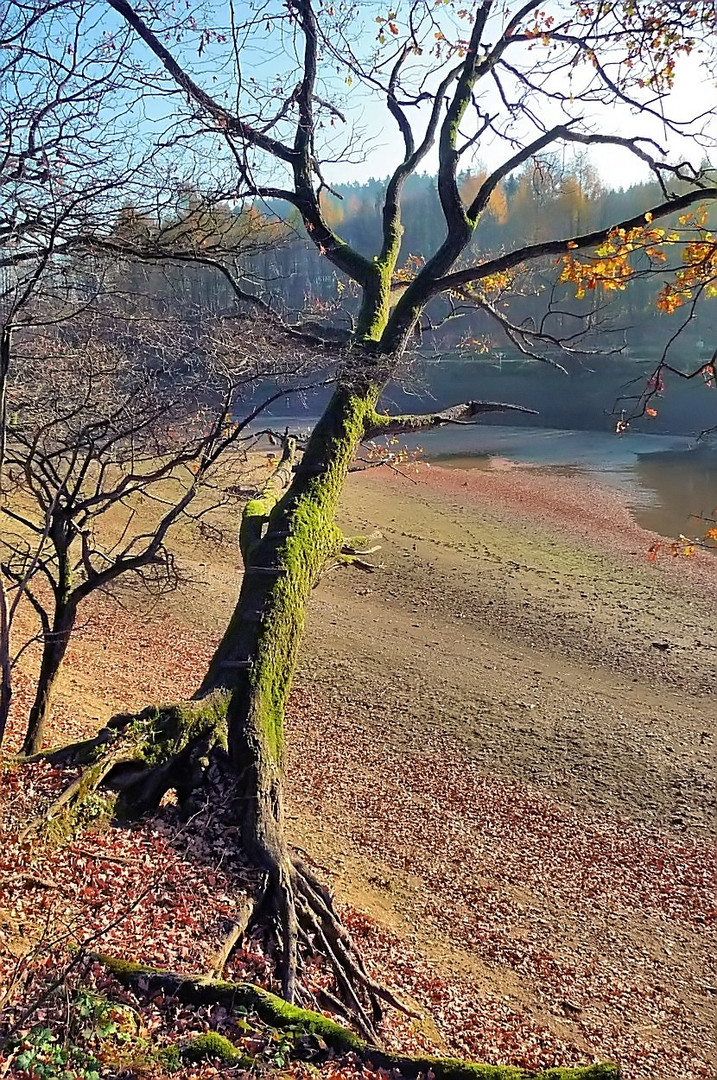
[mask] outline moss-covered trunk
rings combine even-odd
[[[76,618],[76,605],[71,602],[57,601],[52,626],[44,641],[35,697],[29,718],[28,726],[22,748],[24,754],[31,755],[40,751],[43,735],[49,717],[58,676],[69,642]]]
[[[293,1000],[299,961],[299,943],[324,956],[333,968],[343,1001],[363,1034],[375,1041],[374,1025],[380,1014],[379,998],[395,1003],[393,996],[370,980],[334,910],[330,893],[287,848],[283,817],[285,708],[295,670],[309,596],[327,562],[340,554],[344,539],[334,520],[348,470],[366,433],[377,429],[376,405],[386,378],[370,348],[363,361],[373,377],[354,378],[339,385],[313,432],[298,464],[294,466],[293,444],[288,438],[281,464],[243,513],[240,540],[245,571],[236,608],[193,701],[147,709],[140,714],[114,717],[95,739],[59,750],[51,756],[54,761],[83,763],[83,773],[40,820],[79,820],[84,799],[100,785],[118,792],[113,808],[130,817],[155,808],[166,791],[175,790],[182,810],[190,813],[216,795],[225,820],[240,825],[243,850],[264,873],[261,910],[274,916],[282,937],[282,982],[284,997]],[[373,321],[381,323],[383,307]]]
[[[286,493],[268,514],[263,533],[245,553],[245,572],[237,607],[196,697],[222,686],[232,688],[228,709],[229,754],[240,783],[244,811],[242,825],[244,842],[255,857],[273,846],[282,828],[281,813],[284,748],[284,709],[294,674],[309,596],[327,560],[339,551],[343,540],[334,519],[344,480],[375,408],[381,386],[371,382],[358,388],[345,385],[337,389],[311,437]]]

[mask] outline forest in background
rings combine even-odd
[[[297,211],[263,201],[239,211],[221,199],[213,203],[187,190],[176,210],[176,220],[160,224],[164,244],[182,242],[221,262],[221,252],[238,251],[245,285],[274,298],[287,316],[309,318],[326,337],[343,324],[348,331],[358,308],[358,290],[322,254],[306,233]],[[544,323],[546,307],[551,311],[555,333],[564,334],[573,319],[593,311],[592,326],[576,348],[574,370],[584,369],[589,356],[595,365],[616,357],[621,372],[623,359],[656,357],[668,336],[684,321],[677,352],[693,361],[710,353],[713,314],[710,303],[698,305],[693,312],[660,310],[658,298],[670,273],[666,264],[664,279],[638,255],[630,285],[580,296],[572,281],[561,281],[561,259],[549,259],[535,267],[528,278],[506,279],[496,301],[515,324],[537,327]],[[565,164],[548,159],[539,170],[533,165],[499,183],[464,257],[465,265],[525,243],[539,243],[556,236],[602,228],[640,213],[640,208],[660,200],[659,186],[653,181],[618,189],[607,188],[584,153]],[[427,361],[478,362],[483,355],[498,352],[501,361],[522,359],[518,350],[502,333],[490,313],[468,304],[458,318],[446,319],[454,301],[439,296],[429,306],[430,327],[416,336],[411,353]],[[211,265],[160,263],[128,266],[122,270],[123,288],[138,291],[184,310],[189,306],[208,315],[222,315],[237,302],[231,282]],[[386,179],[373,179],[365,183],[337,185],[321,194],[324,217],[353,248],[369,258],[380,249],[381,208]],[[404,189],[403,237],[397,277],[410,281],[429,254],[442,242],[446,230],[434,177],[425,173],[408,176]],[[157,232],[157,224],[125,206],[117,231],[123,239],[143,239]],[[464,173],[459,180],[464,199],[470,200],[487,175],[480,169]],[[707,207],[705,227],[714,227],[717,211]],[[557,360],[566,365],[565,351],[555,349]],[[664,227],[678,227],[677,216]]]
[[[612,428],[624,407],[628,414],[646,386],[665,342],[679,329],[671,361],[688,368],[712,353],[713,303],[667,311],[658,302],[667,280],[646,265],[641,275],[638,256],[628,288],[601,289],[580,298],[573,281],[560,282],[561,260],[547,259],[518,281],[506,281],[498,300],[514,324],[540,327],[547,307],[560,334],[594,310],[593,327],[581,337],[572,355],[556,347],[554,358],[570,375],[521,354],[488,312],[467,304],[458,318],[446,318],[453,300],[438,296],[428,307],[433,326],[414,338],[403,378],[399,375],[387,392],[387,401],[401,412],[434,403],[441,407],[477,394],[488,399],[518,401],[536,410],[538,415],[494,415],[487,422],[602,430]],[[209,207],[188,191],[174,221],[161,224],[163,243],[182,243],[207,254],[213,265],[190,262],[136,263],[121,268],[123,293],[139,292],[170,310],[201,312],[201,318],[215,318],[237,309],[232,280],[216,271],[225,251],[239,251],[243,287],[273,298],[289,321],[298,317],[326,338],[343,325],[349,330],[358,307],[358,290],[317,250],[294,211],[261,202],[239,212],[222,200]],[[584,154],[563,166],[556,160],[507,178],[496,189],[465,256],[466,264],[524,243],[538,243],[553,236],[600,228],[629,217],[660,197],[657,183],[642,183],[618,190],[606,187]],[[362,184],[339,185],[323,197],[324,215],[355,249],[370,257],[380,246],[380,207],[386,180],[374,179]],[[406,180],[404,225],[399,274],[410,280],[428,253],[441,243],[445,227],[433,175],[417,173]],[[698,434],[714,425],[714,400],[704,385],[671,378],[655,413],[642,419],[641,428],[655,433]],[[308,397],[285,396],[272,411],[281,415],[318,414],[329,393],[325,388]],[[158,227],[126,206],[117,230],[123,238],[146,240]],[[482,184],[484,172],[465,173],[460,181],[466,200]],[[257,400],[269,392],[267,381],[256,383]],[[717,218],[715,207],[704,210],[708,228]]]

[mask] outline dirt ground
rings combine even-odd
[[[381,469],[350,476],[340,520],[346,535],[382,533],[374,574],[341,568],[326,577],[314,594],[291,719],[290,823],[293,839],[330,878],[381,968],[392,970],[397,987],[420,1003],[426,1018],[405,1036],[484,1059],[543,1063],[618,1059],[628,1080],[706,1080],[716,1075],[717,970],[709,940],[715,925],[715,698],[717,558],[646,560],[652,536],[634,524],[614,493],[528,468],[463,471],[423,466],[406,477]],[[212,551],[185,538],[179,545],[181,562],[192,582],[137,624],[127,651],[127,612],[103,607],[74,648],[58,704],[58,729],[74,736],[111,710],[187,693],[198,675],[236,596],[238,563],[231,544]],[[101,623],[106,646],[99,658],[92,639]],[[361,926],[362,910],[387,932]],[[142,657],[151,651],[164,659],[148,669]]]
[[[433,733],[456,737],[472,761],[491,772],[559,790],[561,798],[585,808],[612,807],[629,818],[690,833],[713,834],[716,828],[714,722],[717,717],[715,616],[717,593],[717,560],[703,555],[698,566],[674,565],[668,555],[655,567],[646,560],[650,537],[632,523],[615,496],[560,479],[561,503],[548,503],[556,481],[527,471],[520,477],[423,468],[416,486],[397,476],[351,478],[342,523],[348,534],[382,531],[381,571],[372,575],[338,573],[318,590],[311,616],[303,676],[324,699],[371,712],[379,702],[384,736],[419,749]]]
[[[493,1059],[499,1042],[497,1002],[512,1015],[502,1025],[532,1029],[540,1045],[568,1045],[622,1061],[626,1076],[668,1080],[713,1075],[717,1057],[714,960],[707,943],[715,912],[715,652],[714,623],[717,559],[647,561],[652,537],[634,524],[614,494],[533,471],[460,472],[424,467],[411,483],[395,475],[353,477],[344,502],[345,532],[383,532],[382,571],[361,577],[344,571],[316,592],[302,682],[333,714],[335,733],[322,725],[323,742],[302,731],[317,763],[308,782],[299,761],[299,832],[304,844],[336,868],[339,887],[357,906],[382,911],[443,977],[459,981],[473,1012],[448,1009],[441,1029],[455,1025],[449,1045]]]

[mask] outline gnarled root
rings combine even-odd
[[[37,755],[56,765],[81,767],[81,773],[44,812],[26,827],[26,835],[64,817],[68,832],[82,821],[83,810],[89,801],[97,798],[100,788],[111,794],[107,802],[107,813],[127,818],[137,817],[156,808],[168,791],[175,790],[182,813],[187,817],[202,805],[207,780],[221,774],[226,756],[226,694],[215,693],[203,699],[159,708],[150,707],[138,714],[124,714],[114,717],[95,738]]]
[[[333,900],[328,890],[300,860],[294,860],[294,889],[297,900],[298,921],[301,940],[309,949],[313,949],[328,960],[350,1017],[362,1034],[372,1042],[378,1041],[374,1026],[382,1017],[382,1001],[410,1016],[416,1018],[420,1015],[399,1000],[386,988],[374,981],[367,973],[363,962],[334,908]]]
[[[372,1043],[377,1042],[376,1028],[385,1003],[413,1016],[417,1015],[370,977],[335,909],[332,896],[304,862],[294,856],[287,846],[283,830],[281,773],[248,768],[241,777],[233,773],[226,752],[226,696],[216,694],[197,701],[115,718],[93,739],[43,755],[55,764],[81,765],[81,773],[26,831],[53,826],[59,835],[69,835],[88,819],[87,808],[101,803],[105,814],[134,819],[156,808],[168,791],[175,790],[181,815],[186,818],[210,803],[215,826],[227,832],[240,823],[241,841],[237,840],[238,854],[264,876],[260,894],[242,904],[222,946],[208,965],[211,973],[220,977],[234,950],[251,927],[260,923],[271,926],[276,942],[283,995],[288,1002],[312,1000],[300,980],[306,962],[321,957],[333,976],[335,992],[317,991],[322,1004],[336,1010]]]
[[[322,990],[319,995],[328,1007],[344,1016],[372,1044],[379,1043],[376,1026],[383,1016],[382,1001],[412,1017],[420,1016],[370,977],[335,909],[331,894],[302,861],[286,855],[281,875],[269,880],[263,906],[274,922],[281,942],[282,968],[282,992],[286,1001],[307,1000],[299,979],[304,959],[318,956],[326,963],[334,978],[337,996]]]
[[[234,983],[156,970],[103,955],[94,957],[101,963],[123,984],[153,995],[159,991],[172,996],[185,1003],[197,1005],[220,1004],[230,1011],[240,1008],[259,1017],[262,1022],[273,1028],[299,1030],[319,1036],[332,1054],[350,1053],[375,1068],[391,1074],[395,1070],[408,1080],[433,1073],[437,1080],[527,1080],[532,1076],[536,1080],[620,1080],[620,1071],[616,1065],[601,1064],[584,1067],[550,1069],[537,1075],[512,1066],[488,1065],[455,1059],[426,1056],[411,1057],[385,1052],[319,1013],[291,1005],[264,989],[247,983]]]
[[[299,979],[305,960],[320,956],[327,965],[334,979],[337,996],[322,991],[325,1003],[349,1020],[365,1038],[374,1043],[378,1040],[376,1025],[382,1017],[382,1001],[412,1016],[418,1016],[388,990],[371,979],[335,909],[331,893],[304,863],[290,852],[284,838],[280,814],[274,816],[281,803],[270,797],[259,822],[254,821],[249,836],[245,836],[245,847],[254,863],[265,872],[265,889],[255,916],[260,912],[273,923],[280,946],[283,997],[288,1001],[308,1000]]]

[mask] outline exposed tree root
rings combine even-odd
[[[167,791],[175,791],[181,815],[187,818],[210,803],[218,830],[242,825],[243,842],[237,841],[240,856],[263,874],[263,887],[242,904],[221,947],[208,964],[208,971],[218,978],[247,931],[256,924],[270,927],[279,947],[283,994],[288,1002],[312,1000],[300,983],[305,962],[319,956],[327,965],[335,982],[335,993],[322,991],[323,1004],[333,1007],[370,1042],[378,1042],[377,1027],[384,1003],[412,1016],[418,1015],[369,976],[335,908],[331,894],[301,859],[291,853],[284,838],[280,810],[281,799],[271,793],[268,806],[247,833],[245,821],[257,817],[246,810],[246,789],[252,790],[252,780],[240,782],[231,770],[226,752],[226,696],[214,694],[201,700],[114,718],[95,738],[42,755],[55,764],[81,767],[80,773],[48,808],[28,826],[26,832],[50,830],[56,835],[70,835],[86,821],[85,807],[104,799],[106,815],[132,819],[157,808]]]
[[[220,979],[233,952],[241,943],[254,915],[257,906],[254,898],[247,897],[241,906],[229,929],[220,949],[214,954],[208,967],[208,973],[215,978]]]
[[[62,766],[81,766],[80,774],[44,812],[28,826],[27,832],[38,830],[61,815],[73,818],[80,811],[82,803],[103,788],[116,794],[110,809],[119,817],[134,818],[155,809],[168,791],[175,790],[183,815],[188,816],[201,806],[208,793],[204,790],[210,778],[217,779],[226,760],[226,694],[216,693],[202,699],[160,708],[150,707],[138,714],[123,714],[112,718],[96,737],[34,756]]]
[[[323,885],[300,860],[293,860],[294,891],[300,938],[307,951],[317,953],[329,961],[344,1007],[344,1013],[362,1034],[373,1043],[379,1042],[375,1027],[382,1017],[381,1002],[385,1002],[405,1014],[417,1018],[418,1014],[398,999],[386,988],[378,984],[367,974],[363,962],[334,908],[332,897]]]
[[[111,749],[96,762],[83,768],[80,774],[40,816],[32,820],[20,834],[20,839],[23,839],[33,832],[38,831],[63,815],[74,823],[79,821],[79,813],[82,806],[93,796],[112,770],[131,761],[131,756],[128,751],[120,747]]]
[[[613,1064],[602,1064],[579,1068],[555,1068],[536,1074],[510,1066],[485,1065],[456,1059],[427,1056],[404,1056],[384,1052],[334,1021],[318,1013],[292,1005],[273,994],[252,984],[226,982],[204,977],[190,977],[177,973],[157,970],[99,954],[96,958],[122,983],[151,996],[160,991],[185,1003],[199,1005],[218,1004],[230,1011],[240,1008],[254,1014],[267,1025],[281,1029],[290,1028],[319,1036],[330,1051],[354,1054],[365,1063],[388,1072],[397,1069],[406,1080],[433,1073],[437,1080],[526,1080],[530,1077],[540,1080],[620,1080],[620,1070]]]

